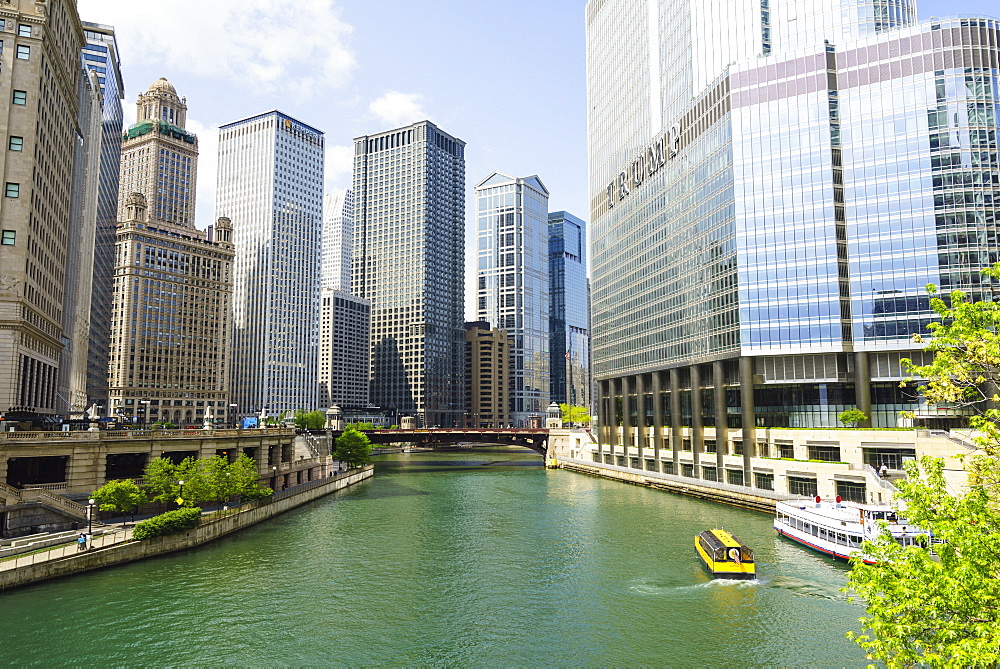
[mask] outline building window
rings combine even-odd
[[[14,151],[23,151],[23,138],[15,136],[10,136],[9,141],[9,150]]]
[[[744,473],[742,470],[732,469],[727,469],[726,472],[727,479],[730,484],[743,486],[745,483]]]
[[[755,487],[765,490],[774,490],[774,473],[769,473],[755,472],[754,475],[755,483]]]
[[[13,104],[18,105],[26,105],[27,97],[27,92],[22,90],[14,90],[12,100]]]
[[[815,479],[810,479],[806,478],[789,476],[787,479],[788,489],[789,493],[796,496],[815,497],[817,493],[817,483]]]
[[[19,197],[19,183],[6,182],[5,196],[9,198],[15,198]]]
[[[30,56],[30,47],[26,45],[18,45],[16,49],[16,59],[28,60]]]
[[[0,245],[15,245],[16,231],[12,230],[3,230],[0,237]]]
[[[18,27],[18,35],[22,37],[31,37],[32,33],[32,29],[30,25],[20,24]]]
[[[862,504],[866,503],[866,484],[861,482],[838,481],[836,482],[836,492],[842,499],[853,502]]]

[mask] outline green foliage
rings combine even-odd
[[[994,666],[1000,663],[1000,580],[997,576],[1000,563],[1000,522],[985,488],[977,485],[961,498],[949,495],[943,474],[944,460],[926,457],[920,463],[905,463],[909,479],[899,483],[900,497],[906,500],[907,519],[946,543],[934,544],[937,560],[924,547],[900,547],[885,530],[875,542],[864,542],[863,551],[880,564],[868,565],[854,557],[847,585],[868,603],[867,615],[861,618],[862,634],[849,634],[872,658],[894,668],[924,664],[932,666]]]
[[[133,510],[146,503],[147,497],[134,481],[126,479],[109,481],[105,485],[93,492],[91,496],[99,506],[100,511],[109,511],[123,514],[127,511]]]
[[[838,420],[846,426],[855,427],[859,424],[868,420],[868,416],[859,409],[855,408],[843,411],[838,416]]]
[[[197,527],[201,517],[201,509],[196,507],[178,509],[164,513],[137,524],[133,531],[133,538],[137,540],[147,540],[154,537],[172,534]]]
[[[156,501],[172,502],[179,497],[183,497],[183,506],[193,506],[205,502],[223,503],[238,495],[244,502],[267,498],[273,491],[261,485],[255,461],[243,454],[232,463],[219,456],[198,460],[189,457],[176,466],[164,457],[150,463],[144,474],[146,492]],[[183,490],[180,481],[184,481]]]
[[[159,428],[172,430],[177,429],[177,425],[171,422],[167,421],[160,420],[152,423],[152,428]]]
[[[369,463],[372,449],[369,438],[350,424],[336,440],[335,456],[338,461],[347,463],[352,469]]]
[[[572,405],[565,403],[560,403],[559,407],[561,411],[561,417],[564,424],[575,424],[582,425],[589,424],[592,419],[586,407],[581,405]]]
[[[970,490],[960,498],[949,494],[944,477],[944,460],[924,458],[919,465],[904,462],[909,480],[897,484],[909,520],[945,543],[934,545],[939,562],[923,549],[899,547],[884,534],[878,541],[865,544],[864,550],[881,564],[876,568],[855,562],[847,585],[867,602],[867,615],[860,619],[863,633],[850,636],[875,659],[891,666],[993,666],[1000,663],[1000,515],[1000,412],[988,405],[1000,401],[1000,303],[989,301],[970,302],[962,291],[954,291],[945,299],[938,296],[936,287],[928,285],[932,307],[941,320],[928,326],[932,333],[926,349],[936,354],[931,364],[919,367],[904,359],[909,373],[922,381],[921,390],[930,403],[974,410],[969,424],[978,430],[979,453],[964,459],[969,474]],[[983,271],[986,285],[1000,279],[1000,263]],[[927,338],[915,335],[915,343],[927,343]]]
[[[359,431],[369,431],[378,429],[373,423],[369,422],[359,422],[357,423],[349,423],[345,426],[345,430],[348,428],[352,428]]]
[[[299,409],[294,415],[295,423],[295,427],[299,429],[309,429],[316,430],[323,429],[325,425],[325,415],[322,411],[315,410],[307,412],[303,409]]]

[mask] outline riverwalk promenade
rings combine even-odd
[[[80,551],[75,543],[0,561],[0,592],[20,586],[143,559],[195,547],[251,526],[326,495],[372,477],[375,468],[368,466],[307,482],[277,492],[266,500],[237,508],[205,513],[197,528],[140,542],[132,539],[132,528],[128,527],[96,536],[87,551]]]

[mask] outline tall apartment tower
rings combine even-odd
[[[977,16],[917,22],[913,0],[801,0],[733,1],[724,13],[684,0],[590,0],[586,7],[588,120],[593,249],[593,366],[600,388],[601,443],[637,446],[679,471],[702,477],[708,464],[721,481],[753,483],[751,459],[775,447],[758,439],[757,427],[836,427],[838,412],[857,406],[879,427],[896,426],[901,410],[913,411],[924,424],[946,427],[959,418],[953,409],[924,405],[912,387],[899,387],[908,376],[899,359],[929,360],[912,338],[934,319],[924,287],[929,283],[989,299],[994,285],[978,273],[1000,255],[997,196],[1000,173],[997,151],[1000,53],[1000,21]]]
[[[231,358],[230,337],[233,250],[232,225],[222,217],[205,234],[195,228],[149,220],[144,194],[134,193],[125,198],[125,216],[117,230],[109,385],[111,407],[109,414],[126,422],[168,421],[180,426],[201,426],[207,416],[222,426],[229,422],[228,372]]]
[[[549,294],[549,272],[548,191],[537,176],[519,178],[495,172],[476,185],[478,254],[477,285],[477,318],[507,332],[511,340],[510,391],[510,421],[516,427],[543,426],[546,409],[550,403]]]
[[[97,199],[99,187],[102,116],[102,95],[96,74],[81,65],[77,76],[78,110],[77,124],[78,136],[74,148],[71,206],[68,227],[66,267],[62,295],[62,349],[57,386],[57,396],[61,412],[70,417],[82,418],[87,405],[87,371],[91,329],[90,324],[95,243],[97,224]]]
[[[510,343],[507,333],[484,321],[466,322],[465,342],[467,426],[475,428],[500,428],[510,425],[509,405],[510,385]]]
[[[113,27],[84,21],[83,25],[86,42],[82,53],[84,66],[96,75],[102,94],[100,156],[96,230],[94,244],[89,346],[86,377],[87,403],[108,407],[108,373],[111,318],[111,310],[107,307],[112,303],[116,229],[118,218],[119,183],[123,127],[123,110],[124,88],[120,68],[119,53]]]
[[[323,204],[323,216],[321,265],[322,288],[350,292],[351,288],[351,262],[353,246],[353,191],[349,189],[341,189],[325,194]]]
[[[336,404],[343,408],[364,408],[369,406],[370,336],[370,305],[367,300],[353,296],[345,292],[324,287],[321,291],[320,304],[319,348],[318,355],[319,407],[326,408]]]
[[[355,211],[352,293],[371,301],[372,327],[371,399],[376,405],[415,417],[424,425],[456,426],[464,413],[463,317],[465,142],[444,132],[427,120],[412,125],[355,139],[354,195]]]
[[[79,108],[77,83],[80,76],[80,51],[86,41],[74,1],[51,0],[40,13],[35,0],[16,0],[0,5],[0,39],[4,44],[4,67],[0,69],[0,81],[7,97],[5,119],[0,125],[0,140],[5,148],[0,154],[3,175],[3,197],[0,201],[0,417],[6,420],[50,416],[64,411],[65,406],[56,396],[63,330],[63,292],[67,262],[74,162]]]
[[[149,208],[149,220],[190,228],[194,227],[195,199],[198,148],[197,137],[185,130],[187,108],[186,99],[178,97],[176,90],[165,78],[160,78],[144,93],[139,96],[137,104],[137,122],[128,128],[121,142],[120,191],[118,211],[119,220],[123,220],[126,200],[135,192],[143,193]]]
[[[590,369],[590,292],[586,263],[586,234],[584,221],[564,211],[548,213],[548,236],[550,308],[549,319],[550,335],[550,397],[553,402],[583,406],[592,411],[592,385]]]
[[[317,360],[323,184],[324,133],[280,112],[272,111],[224,125],[220,129],[216,212],[233,221],[236,249],[233,315],[234,322],[232,379],[233,399],[241,415],[278,414],[299,409],[314,410],[318,405]]]

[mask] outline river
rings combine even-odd
[[[844,636],[864,610],[841,593],[847,568],[774,536],[768,515],[569,472],[544,470],[540,456],[519,448],[492,447],[466,451],[377,456],[375,478],[202,548],[0,594],[0,662],[19,665],[450,665],[859,666],[864,656]],[[756,550],[759,582],[711,581],[694,554],[693,535],[718,525],[733,531]]]

